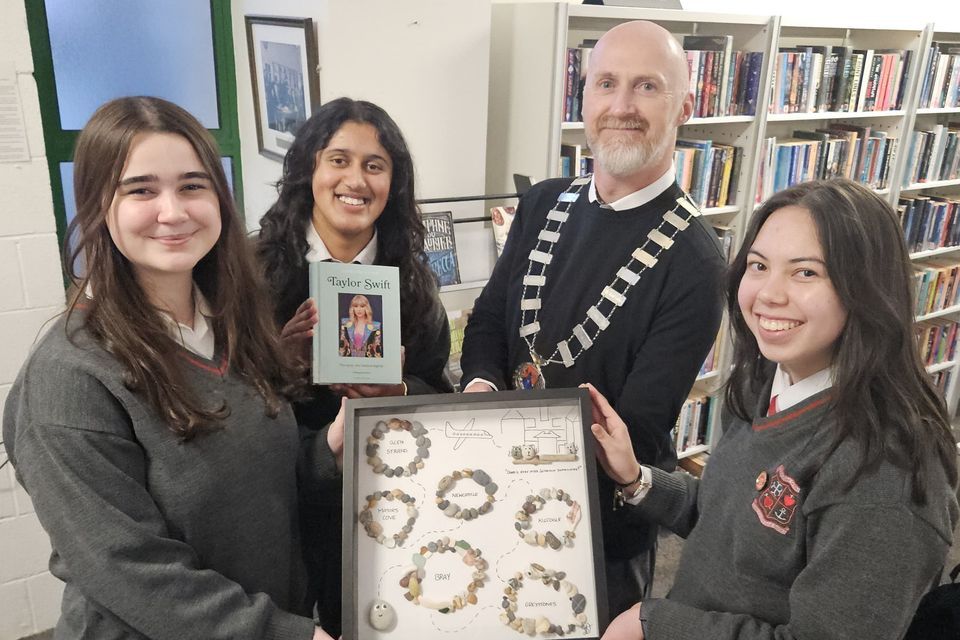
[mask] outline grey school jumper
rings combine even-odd
[[[654,487],[636,509],[687,538],[672,591],[666,599],[646,600],[640,610],[647,623],[647,640],[753,639],[870,640],[898,639],[904,634],[921,597],[938,577],[958,518],[957,500],[942,471],[934,472],[925,507],[911,502],[909,476],[903,470],[883,462],[877,471],[859,477],[850,492],[843,491],[860,458],[857,448],[847,441],[822,464],[818,465],[832,436],[828,389],[782,412],[747,423],[737,420],[729,424],[700,482],[688,476],[653,469]],[[768,475],[765,484],[756,480],[761,471]],[[809,482],[797,481],[812,472]]]
[[[305,442],[303,448],[289,407],[275,419],[266,418],[261,397],[229,370],[220,352],[210,362],[181,349],[174,357],[182,358],[189,384],[214,406],[224,401],[231,411],[222,430],[181,443],[141,397],[124,386],[120,365],[82,330],[75,333],[76,346],[67,340],[63,317],[47,333],[21,371],[8,396],[3,419],[4,442],[19,479],[29,493],[52,545],[51,572],[67,584],[55,638],[286,639],[310,640],[314,626],[304,607],[305,579],[300,553],[296,495],[298,459],[304,480],[313,483],[337,476],[334,459],[323,436]],[[70,326],[78,325],[83,314],[76,314]]]

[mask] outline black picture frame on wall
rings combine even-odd
[[[342,579],[344,640],[420,640],[423,636],[452,634],[487,640],[513,640],[519,632],[550,636],[559,626],[565,640],[600,638],[608,623],[606,580],[589,396],[585,389],[549,389],[543,390],[355,399],[346,402],[343,471],[343,520]]]
[[[281,162],[299,127],[320,103],[317,44],[312,20],[308,18],[295,18],[249,15],[245,17],[247,43],[259,154]]]

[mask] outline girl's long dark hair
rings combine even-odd
[[[734,340],[733,371],[726,390],[726,402],[734,414],[748,421],[753,419],[754,400],[769,372],[769,362],[763,358],[738,306],[738,288],[747,266],[747,253],[769,215],[788,205],[808,209],[816,226],[829,277],[848,315],[832,361],[834,380],[831,405],[837,428],[829,453],[849,438],[859,445],[863,456],[854,478],[888,460],[912,474],[912,500],[924,504],[928,482],[932,475],[930,451],[934,450],[953,487],[957,482],[956,450],[945,405],[921,363],[914,327],[914,292],[911,262],[897,217],[890,205],[870,190],[852,181],[842,179],[804,183],[772,195],[752,216],[740,250],[730,270],[727,286],[728,308]]]
[[[110,101],[96,110],[78,137],[75,152],[74,188],[77,213],[68,230],[63,263],[73,287],[67,313],[70,318],[80,302],[85,310],[84,328],[124,367],[127,386],[141,394],[177,435],[186,440],[221,427],[230,407],[210,404],[210,398],[201,397],[185,382],[183,350],[171,336],[160,315],[137,280],[132,265],[113,243],[106,220],[129,152],[137,135],[153,133],[179,134],[190,143],[211,179],[220,204],[221,232],[216,244],[193,268],[193,280],[211,305],[213,331],[230,370],[251,384],[264,399],[268,417],[276,416],[288,393],[296,391],[296,375],[280,345],[255,263],[231,196],[216,144],[203,126],[185,110],[168,101],[151,97],[127,97]],[[93,298],[85,297],[89,286]]]
[[[322,106],[302,125],[284,159],[282,176],[278,182],[278,199],[261,220],[258,254],[263,270],[276,299],[275,318],[280,327],[291,318],[297,308],[308,296],[307,280],[304,274],[308,249],[305,232],[312,219],[313,204],[312,181],[318,152],[325,148],[334,134],[347,122],[369,124],[376,129],[379,142],[388,153],[392,162],[392,175],[388,199],[384,210],[375,223],[378,234],[378,264],[400,267],[401,329],[404,343],[408,349],[425,338],[423,329],[433,325],[432,319],[442,311],[438,302],[436,278],[428,267],[424,249],[425,230],[415,200],[413,161],[400,129],[383,109],[370,102],[339,98]]]

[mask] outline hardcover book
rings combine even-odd
[[[436,275],[440,286],[460,283],[460,278],[455,239],[452,213],[448,212],[422,213],[422,218],[426,232],[424,243],[425,250],[430,267]]]
[[[401,351],[399,284],[399,270],[395,267],[348,264],[333,262],[310,263],[310,293],[319,310],[319,323],[313,338],[312,364],[313,382],[319,384],[344,383],[400,383],[402,374]]]

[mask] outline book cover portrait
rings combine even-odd
[[[340,316],[340,331],[338,348],[340,357],[383,358],[382,320],[382,296],[374,294],[348,293],[338,293]]]
[[[320,384],[343,383],[399,383],[401,379],[401,354],[399,284],[399,270],[393,267],[321,262],[310,264],[310,295],[316,302],[320,318],[313,340],[313,382]]]

